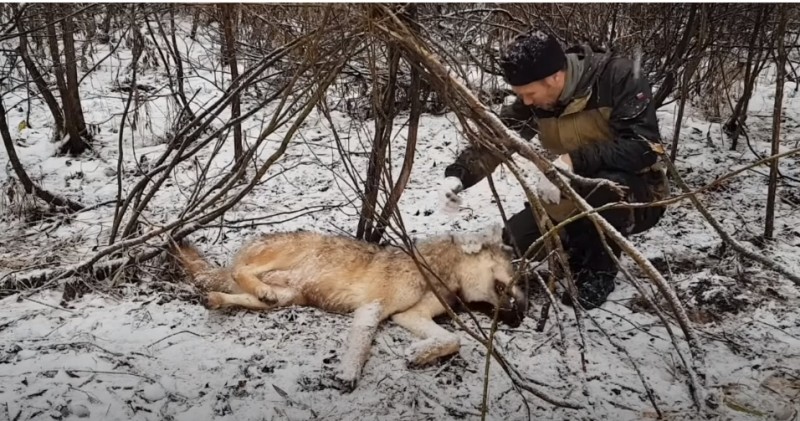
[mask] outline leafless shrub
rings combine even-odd
[[[24,187],[15,179],[8,179],[0,185],[0,218],[4,216],[10,218],[24,220],[38,220],[43,212],[42,208],[36,201],[34,196],[26,193]]]

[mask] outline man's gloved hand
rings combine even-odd
[[[558,187],[551,182],[541,171],[536,171],[536,188],[539,195],[543,201],[552,204],[556,204],[560,203],[561,197],[561,193]],[[553,165],[561,169],[571,170],[571,163],[568,155],[561,155],[560,157],[552,162]]]
[[[463,200],[458,195],[463,189],[463,185],[460,179],[456,177],[446,177],[440,185],[439,189],[440,199],[440,203],[445,211],[450,212],[457,212]]]

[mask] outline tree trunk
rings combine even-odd
[[[671,56],[664,65],[669,68],[664,80],[654,96],[654,103],[656,108],[660,108],[674,89],[676,81],[675,75],[682,64],[689,49],[689,45],[693,35],[696,25],[697,4],[692,4],[689,13],[685,29],[681,40]]]
[[[5,148],[14,171],[27,194],[34,194],[34,195],[52,206],[65,207],[70,211],[77,211],[83,209],[83,205],[55,195],[35,185],[25,171],[16,153],[14,145],[7,123],[7,118],[5,109],[0,99],[0,137],[2,137]]]
[[[77,119],[79,133],[86,138],[90,138],[86,126],[79,93],[79,81],[77,75],[77,62],[76,58],[74,37],[75,27],[72,16],[67,16],[71,12],[68,6],[62,6],[64,11],[65,18],[62,22],[63,33],[64,53],[65,62],[64,62],[67,86],[67,91],[69,99],[72,103],[72,109],[75,114],[67,117]]]
[[[670,152],[670,158],[673,163],[676,159],[679,140],[680,138],[681,126],[686,103],[689,92],[688,88],[698,64],[698,59],[694,58],[684,64],[683,75],[681,82],[681,88],[680,99],[675,129],[673,135],[672,146]],[[697,5],[692,5],[686,28],[685,38],[693,38],[696,30]]]
[[[170,15],[172,48],[169,49],[173,52],[173,57],[175,61],[176,76],[178,87],[178,93],[179,97],[182,101],[183,108],[188,120],[189,121],[193,120],[195,116],[190,107],[189,102],[185,95],[184,80],[185,79],[180,51],[178,47],[176,34],[177,30],[174,17],[174,5],[171,5],[170,10]]]
[[[382,91],[382,96],[373,98],[373,106],[375,117],[375,132],[365,184],[365,188],[360,219],[358,224],[356,238],[361,239],[368,239],[373,237],[372,233],[375,217],[375,213],[382,174],[386,161],[386,151],[388,147],[391,135],[395,113],[395,104],[396,80],[400,55],[398,49],[390,45],[388,49],[389,61],[389,76],[387,82]],[[380,89],[377,72],[375,72],[376,89]]]
[[[232,83],[231,88],[234,89],[239,77],[237,57],[236,56],[236,29],[234,25],[235,5],[228,4],[219,5],[222,24],[224,31],[223,65],[228,65],[230,69]],[[243,155],[242,133],[241,122],[236,122],[233,127],[234,135],[234,154],[235,160],[239,160]],[[231,119],[237,119],[240,115],[240,96],[237,91],[232,95],[231,102]]]
[[[118,136],[117,179],[117,198],[115,206],[113,222],[109,237],[109,245],[115,242],[124,211],[123,206],[124,201],[122,191],[122,181],[124,154],[124,149],[123,145],[125,124],[129,110],[137,91],[135,87],[137,80],[138,63],[144,49],[144,41],[135,23],[136,9],[136,4],[131,5],[131,22],[133,45],[132,49],[131,72],[131,86],[133,87],[130,91],[121,116],[121,121]],[[136,229],[140,229],[140,224],[136,223]]]
[[[170,81],[167,85],[176,103],[180,105],[180,110],[178,115],[172,123],[172,130],[175,132],[180,131],[181,127],[195,119],[195,115],[192,110],[185,93],[185,79],[181,55],[177,45],[176,28],[174,16],[174,5],[170,5],[170,34],[168,34],[161,21],[157,16],[153,15],[154,17],[145,21],[149,33],[156,47]],[[164,54],[163,50],[159,47],[162,43],[157,39],[154,31],[151,25],[151,21],[155,23],[164,44],[168,52],[168,56]],[[170,65],[170,56],[175,63],[175,71],[177,86],[173,83],[171,66]]]
[[[745,70],[743,94],[737,102],[732,114],[728,121],[723,127],[723,131],[730,136],[732,141],[730,150],[736,150],[738,147],[738,139],[747,116],[747,110],[755,83],[761,68],[760,63],[760,49],[758,43],[759,38],[763,31],[763,26],[767,14],[766,7],[760,7],[752,33],[749,41],[747,59]]]
[[[105,14],[101,26],[100,33],[96,38],[101,44],[105,44],[110,41],[111,21],[113,8],[113,4],[107,4],[105,10]]]
[[[402,168],[396,184],[392,188],[389,198],[383,208],[376,227],[367,239],[373,243],[379,243],[390,223],[391,214],[396,210],[397,205],[409,179],[413,165],[418,135],[419,121],[422,110],[420,82],[420,76],[419,71],[415,66],[411,66],[411,82],[408,97],[411,101],[407,142]]]
[[[192,24],[190,32],[189,38],[193,40],[196,40],[196,35],[200,18],[200,10],[198,6],[195,6],[194,9],[192,20]]]
[[[88,40],[93,39],[97,32],[97,24],[95,20],[95,14],[90,12],[83,15],[83,21],[82,21],[84,29],[86,33],[85,39]],[[89,42],[84,43],[89,45]]]
[[[617,25],[619,6],[615,4],[611,5],[612,9],[613,7],[612,20],[611,27],[608,33],[608,47],[609,49],[613,48],[616,39]]]
[[[782,113],[785,70],[787,55],[784,46],[788,10],[783,6],[779,6],[779,19],[778,28],[775,36],[777,37],[777,59],[776,90],[774,103],[773,120],[773,126],[771,155],[778,155],[780,147],[781,119]],[[775,201],[777,186],[777,181],[779,160],[776,159],[771,162],[768,190],[764,238],[769,241],[773,238],[774,224]]]
[[[72,155],[78,155],[85,151],[88,146],[81,137],[80,131],[77,120],[72,117],[77,113],[73,108],[74,104],[70,99],[65,74],[65,70],[61,60],[56,33],[55,24],[51,22],[47,26],[48,43],[50,49],[56,83],[60,94],[64,115],[64,127],[67,139],[61,146],[59,153],[63,154],[68,153]]]
[[[157,25],[158,30],[169,53],[169,57],[164,55],[161,48],[157,49],[164,63],[165,69],[170,78],[170,82],[168,86],[175,100],[181,107],[177,117],[173,123],[173,130],[177,132],[182,127],[195,119],[195,115],[185,94],[185,79],[182,60],[180,52],[177,46],[176,28],[174,16],[174,5],[171,5],[169,10],[170,16],[170,25],[169,34],[159,19],[152,19]],[[169,60],[171,56],[175,63],[175,72],[177,84],[177,89],[172,80]],[[161,44],[156,38],[149,20],[145,23],[153,41],[157,45]]]
[[[17,18],[17,26],[20,32],[19,39],[19,45],[17,50],[36,86],[54,118],[54,137],[58,139],[62,138],[65,132],[63,115],[60,107],[57,101],[47,85],[43,76],[30,56],[28,48],[28,41],[25,28],[22,23],[22,19],[19,15]]]

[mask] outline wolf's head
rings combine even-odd
[[[474,235],[473,240],[461,245],[465,255],[458,264],[457,270],[461,277],[462,297],[469,302],[483,302],[499,309],[499,320],[513,327],[519,326],[525,317],[528,309],[528,289],[526,276],[516,280],[512,285],[514,272],[512,264],[512,254],[502,242],[501,231],[496,226],[492,226],[480,233]]]

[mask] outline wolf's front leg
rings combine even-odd
[[[422,339],[412,344],[405,353],[410,365],[419,367],[426,365],[438,359],[452,355],[458,352],[460,348],[460,341],[458,336],[448,331],[433,321],[433,317],[441,313],[443,309],[442,305],[434,295],[428,294],[419,302],[407,311],[393,315],[392,320],[399,325]]]
[[[346,349],[340,364],[336,379],[342,389],[348,392],[354,389],[371,349],[372,342],[378,326],[383,318],[383,306],[377,301],[362,306],[354,311],[352,325],[348,334]]]

